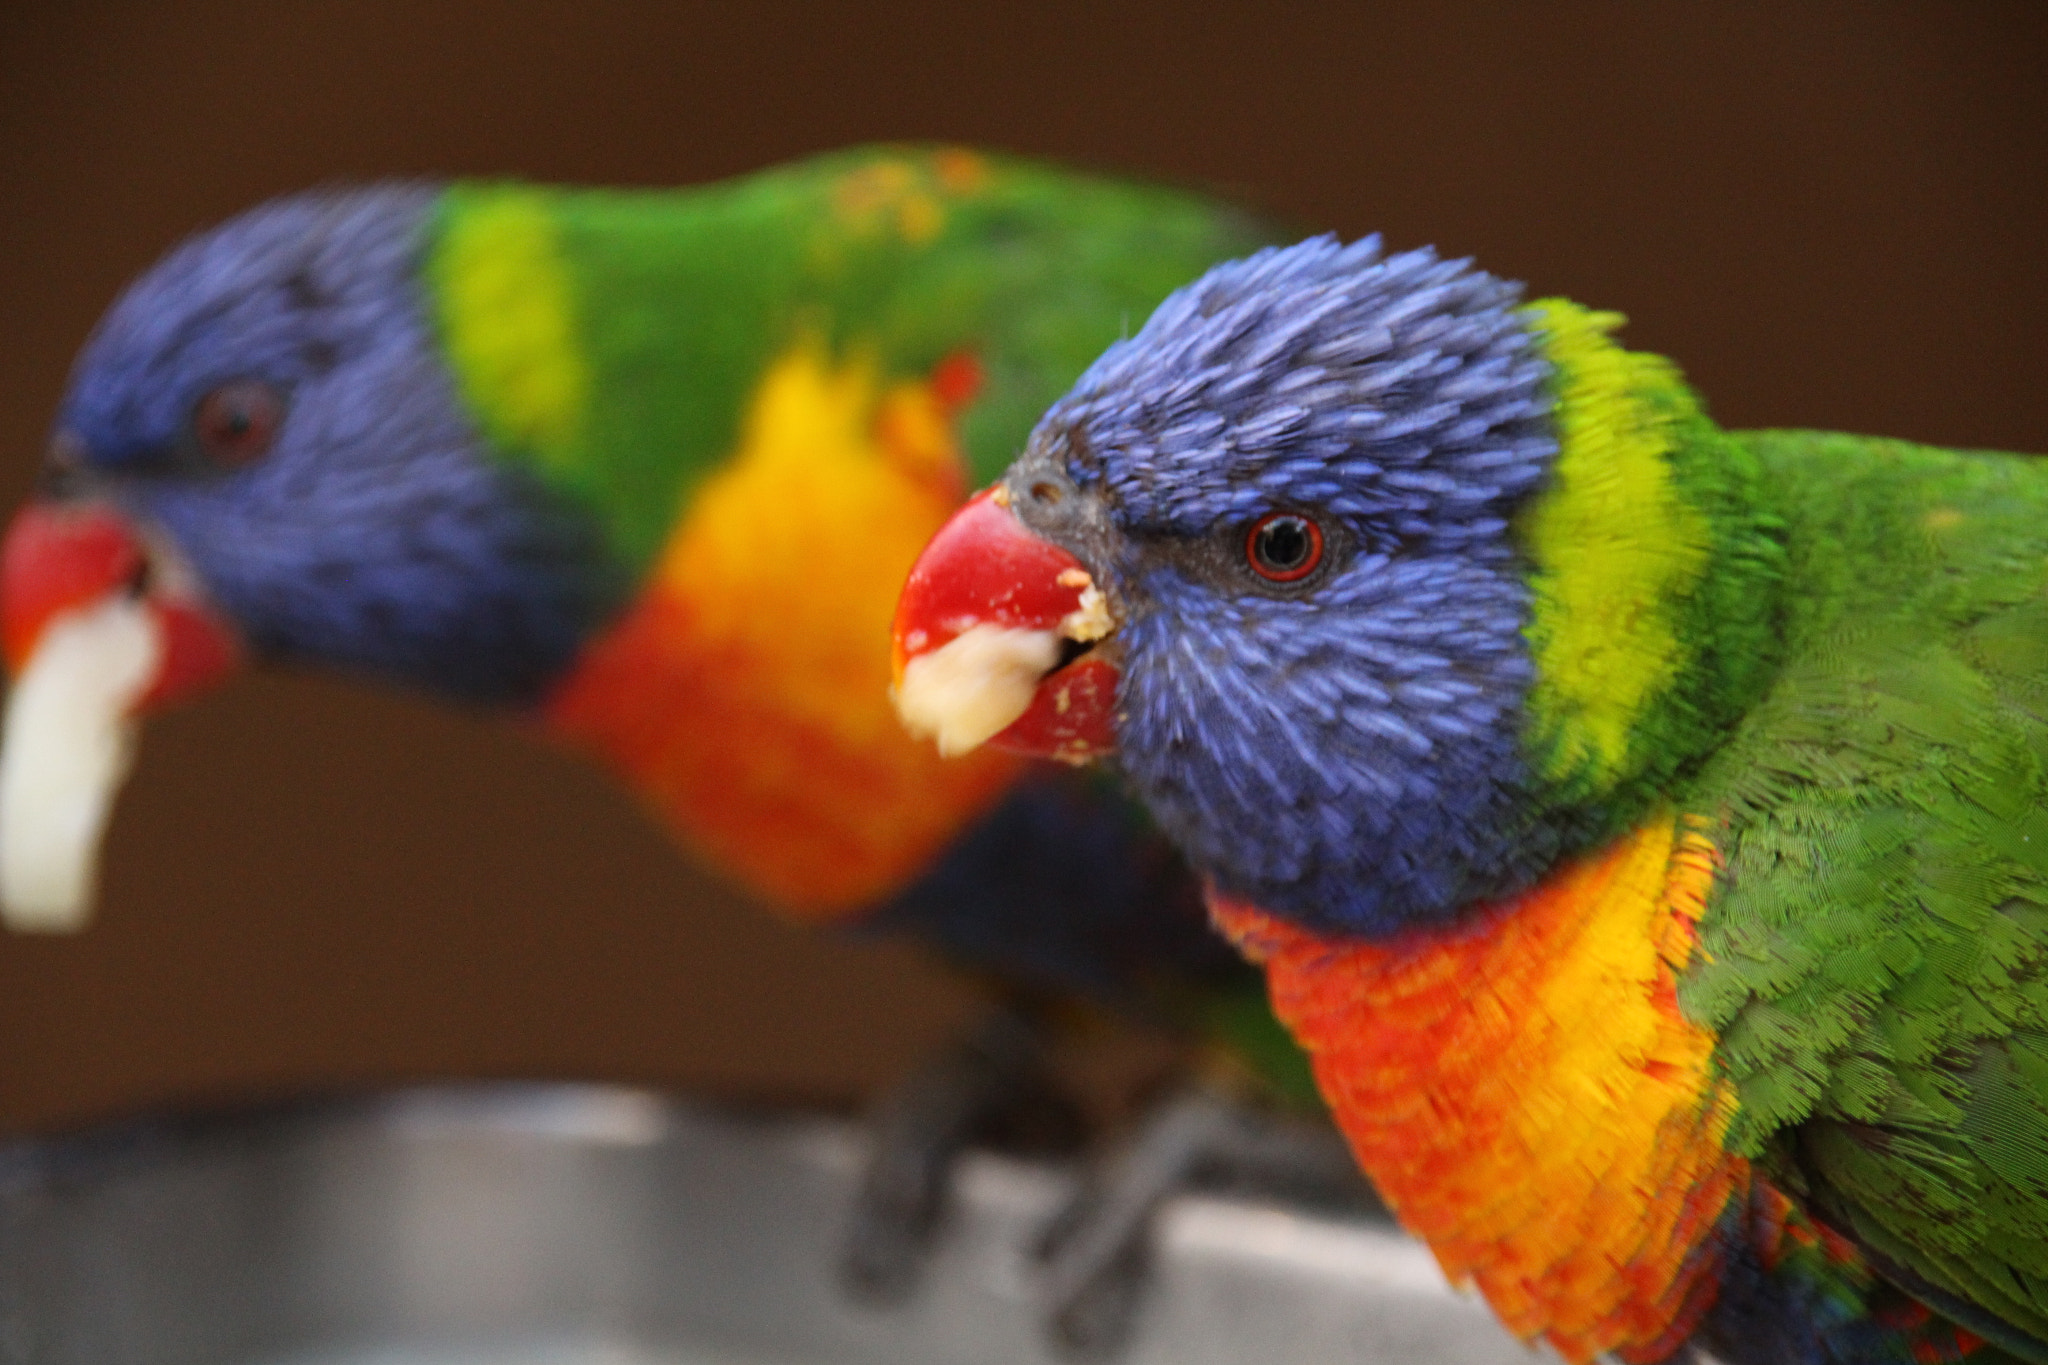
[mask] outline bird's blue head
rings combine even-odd
[[[1167,301],[1137,335],[1110,348],[1043,420],[1007,477],[941,533],[913,574],[898,616],[899,704],[909,722],[959,749],[981,740],[1078,759],[1112,750],[1160,823],[1222,891],[1319,928],[1375,936],[1448,920],[1469,904],[1519,888],[1614,824],[1617,793],[1664,759],[1598,750],[1620,663],[1637,659],[1625,625],[1598,647],[1567,659],[1591,618],[1623,615],[1643,573],[1654,609],[1686,595],[1699,575],[1685,538],[1646,513],[1629,526],[1632,492],[1572,495],[1572,510],[1593,504],[1625,541],[1651,540],[1610,596],[1570,536],[1545,530],[1531,511],[1559,501],[1565,429],[1557,340],[1512,284],[1426,250],[1387,256],[1374,238],[1346,247],[1326,237],[1222,266]],[[1662,446],[1646,455],[1645,489],[1671,491]],[[1670,678],[1625,699],[1640,719]],[[1597,314],[1572,316],[1615,356]]]
[[[10,573],[9,599],[38,596],[13,586],[52,569],[28,561],[61,557],[65,525],[125,528],[142,577],[204,610],[248,654],[367,670],[470,700],[529,701],[563,668],[619,588],[593,523],[490,454],[438,348],[421,271],[440,191],[433,186],[393,185],[303,194],[257,208],[182,245],[131,286],[106,315],[79,357],[50,448],[43,499],[24,514],[19,572]]]

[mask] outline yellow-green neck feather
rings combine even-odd
[[[1658,786],[1710,746],[1762,685],[1774,655],[1772,629],[1779,556],[1772,519],[1759,506],[1756,465],[1746,450],[1709,421],[1674,365],[1660,356],[1625,350],[1610,335],[1624,319],[1561,300],[1544,300],[1526,310],[1553,369],[1558,451],[1549,486],[1521,513],[1515,530],[1530,567],[1531,616],[1526,635],[1535,668],[1523,738],[1533,769],[1562,802],[1608,808],[1612,819],[1625,819]]]
[[[440,321],[444,343],[468,404],[498,449],[531,451],[540,464],[559,473],[572,469],[589,389],[589,375],[577,338],[573,279],[561,248],[559,227],[539,193],[512,188],[479,202],[467,215],[451,217],[432,267],[440,289]]]

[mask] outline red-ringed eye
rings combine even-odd
[[[1291,511],[1268,514],[1252,526],[1246,537],[1246,555],[1251,568],[1265,580],[1283,583],[1299,581],[1313,572],[1321,562],[1324,551],[1324,536],[1314,521]]]
[[[285,406],[282,394],[275,387],[258,380],[244,379],[227,382],[205,394],[193,412],[193,434],[201,450],[209,460],[227,469],[248,466],[267,454],[283,419]]]

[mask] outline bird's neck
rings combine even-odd
[[[783,237],[766,231],[746,256],[738,245],[743,227],[719,190],[683,192],[572,191],[513,184],[462,182],[448,190],[430,227],[423,270],[436,326],[466,409],[475,417],[495,457],[540,478],[585,505],[604,526],[611,553],[637,572],[651,563],[665,539],[674,510],[726,455],[735,438],[736,396],[745,393],[768,349],[767,318],[725,278],[740,258],[769,276],[791,249]]]
[[[1761,497],[1755,457],[1708,419],[1674,367],[1660,356],[1623,350],[1608,334],[1622,319],[1555,299],[1530,306],[1529,313],[1555,374],[1558,452],[1547,486],[1519,514],[1513,531],[1526,562],[1530,602],[1525,634],[1535,674],[1524,707],[1522,743],[1535,805],[1556,831],[1563,856],[1584,853],[1632,825],[1712,750],[1768,683],[1776,665],[1783,531]]]

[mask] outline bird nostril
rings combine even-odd
[[[127,596],[132,600],[142,599],[148,595],[154,579],[154,567],[149,557],[145,554],[139,558],[128,576],[124,586]]]
[[[78,437],[67,431],[59,431],[51,440],[47,450],[46,463],[49,468],[74,471],[81,470],[86,466],[88,453],[84,444]]]
[[[49,445],[37,479],[37,492],[46,498],[59,499],[69,496],[86,482],[87,456],[82,443],[68,433],[59,433]]]

